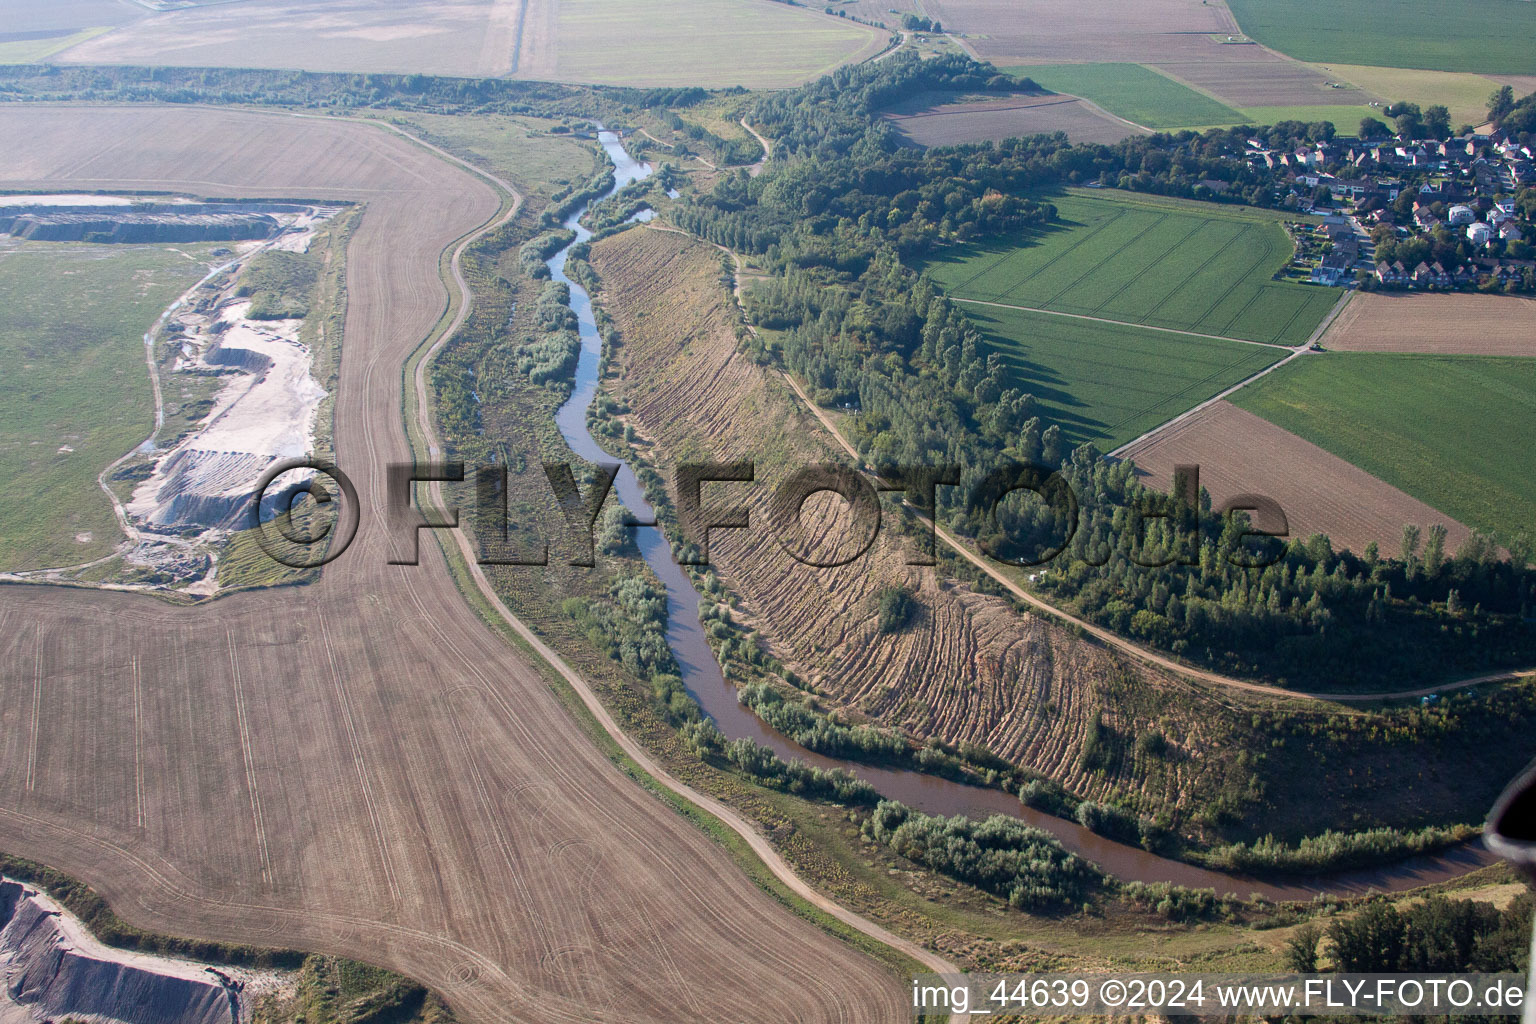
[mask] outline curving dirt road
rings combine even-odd
[[[1239,679],[1184,664],[1125,638],[1066,611],[1023,589],[1011,578],[943,528],[935,525],[935,534],[944,543],[1004,587],[1014,597],[1065,622],[1073,624],[1104,643],[1143,662],[1197,681],[1237,690],[1288,699],[1359,703],[1418,698],[1451,690],[1499,682],[1506,682],[1536,676],[1536,668],[1517,669],[1462,678],[1435,685],[1405,690],[1334,694],[1297,691]],[[808,395],[790,374],[781,372],[781,376],[809,410],[862,471],[873,474],[833,420]],[[1206,406],[1280,365],[1305,354],[1313,342],[1340,312],[1349,298],[1345,295],[1306,342],[1292,350],[1289,356],[1198,408]],[[732,257],[737,274],[732,294],[740,306],[742,257],[727,247],[699,239]],[[647,228],[694,237],[680,229],[651,222]],[[1184,418],[1180,416],[1156,428],[1153,434]],[[748,329],[755,334],[757,329],[748,323]]]
[[[484,573],[465,530],[453,530],[452,535],[460,564],[466,568],[483,598],[529,647],[562,676],[610,738],[645,772],[670,791],[708,812],[744,839],[769,870],[796,895],[845,924],[897,950],[937,973],[957,973],[959,968],[929,950],[849,910],[812,888],[800,878],[760,831],[728,805],[685,784],[666,771],[645,748],[625,733],[590,687],[589,683],[505,605]],[[457,333],[471,312],[473,293],[463,275],[461,257],[468,246],[514,217],[524,199],[510,183],[424,142],[391,125],[377,122],[483,177],[501,189],[511,201],[503,215],[456,245],[449,264],[460,299],[454,320],[417,363],[414,374],[415,426],[434,457],[441,451],[441,443],[435,430],[425,372],[433,356]],[[441,506],[441,485],[430,484],[433,501]]]
[[[772,146],[769,140],[763,136],[743,117],[738,123],[762,146],[764,156],[748,167],[747,171],[750,177],[756,177],[760,175],[772,152]]]
[[[1298,691],[1238,679],[1184,664],[1065,611],[1022,588],[993,564],[940,526],[935,525],[935,535],[953,550],[1008,590],[1016,598],[1065,622],[1073,624],[1102,642],[1143,662],[1188,678],[1228,688],[1280,698],[1344,702],[1370,702],[1413,698],[1487,683],[1507,681],[1536,675],[1536,669],[1521,669],[1469,677],[1428,687],[1388,692],[1333,694]],[[869,472],[856,450],[822,409],[814,403],[795,379],[786,373],[782,376],[804,404],[862,469]]]
[[[310,586],[240,594],[188,609],[136,595],[19,585],[0,586],[0,849],[55,865],[92,883],[135,925],[160,931],[266,945],[293,945],[365,960],[409,974],[443,993],[464,1021],[889,1021],[907,1017],[905,986],[881,965],[794,916],[750,881],[714,842],[624,775],[590,741],[534,667],[480,619],[456,588],[438,545],[423,542],[419,566],[386,565],[384,466],[411,456],[402,418],[403,364],[435,330],[446,306],[439,256],[495,219],[503,201],[489,183],[372,126],[223,109],[0,107],[0,132],[26,143],[0,153],[0,181],[7,187],[176,190],[206,195],[356,200],[368,204],[349,247],[347,320],[335,414],[337,462],[355,481],[365,512],[356,543]]]

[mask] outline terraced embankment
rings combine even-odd
[[[750,643],[762,643],[816,690],[824,706],[853,721],[872,719],[922,738],[983,745],[996,755],[1050,777],[1085,798],[1124,800],[1146,817],[1169,812],[1178,828],[1207,835],[1315,834],[1330,828],[1401,827],[1475,819],[1494,795],[1481,780],[1506,777],[1513,754],[1499,744],[1515,740],[1519,692],[1489,695],[1490,704],[1431,722],[1408,710],[1355,709],[1209,685],[1133,660],[952,579],[953,569],[907,566],[907,542],[885,529],[869,552],[840,567],[813,568],[791,558],[770,526],[772,489],[794,469],[846,458],[777,375],[738,352],[716,250],[673,229],[629,231],[594,244],[591,258],[604,283],[600,300],[617,322],[621,371],[609,386],[631,407],[630,421],[671,484],[678,462],[753,460],[755,482],[708,484],[706,502],[710,507],[748,506],[752,527],[710,531],[709,561],[742,600]],[[804,520],[824,554],[852,533],[836,514],[840,500],[819,495],[806,504]],[[907,587],[920,606],[914,620],[893,634],[878,631],[876,596],[891,585]],[[1467,865],[1448,861],[1405,866],[1361,883],[1402,888],[1457,874]]]
[[[0,587],[0,849],[53,865],[92,884],[130,924],[158,932],[311,949],[375,963],[431,985],[464,1021],[888,1021],[906,1015],[904,986],[888,970],[794,916],[754,885],[715,843],[619,771],[570,716],[541,673],[465,604],[435,543],[422,543],[420,566],[387,565],[385,466],[408,460],[400,367],[431,336],[448,300],[439,270],[443,250],[496,216],[500,200],[491,187],[429,152],[371,126],[219,109],[0,107],[0,133],[29,141],[0,155],[0,178],[8,187],[160,189],[219,195],[333,198],[367,204],[349,246],[346,320],[335,419],[336,460],[355,482],[365,511],[357,542],[311,586],[243,594],[187,609],[142,596],[21,585]]]
[[[781,546],[771,525],[771,492],[792,472],[813,464],[845,461],[784,385],[740,353],[722,299],[717,251],[670,232],[634,230],[593,245],[593,263],[604,282],[603,303],[620,326],[623,372],[617,389],[631,406],[637,432],[658,442],[664,477],[677,462],[752,460],[757,470],[753,484],[711,484],[711,505],[748,505],[752,526],[745,530],[714,530],[709,537],[709,561],[745,599],[754,625],[776,653],[840,706],[923,736],[983,744],[995,754],[1051,776],[1083,795],[1104,795],[1118,786],[1144,790],[1150,806],[1175,806],[1218,785],[1220,763],[1200,753],[1216,739],[1194,715],[1182,739],[1190,757],[1103,773],[1080,762],[1084,734],[1101,713],[1133,735],[1161,714],[1186,718],[1180,707],[1200,702],[1197,691],[1169,675],[1154,679],[1038,616],[1019,614],[1002,598],[979,594],[930,567],[906,565],[912,544],[887,527],[867,553],[842,566],[822,569],[799,562]],[[839,499],[821,495],[806,504],[805,517],[819,561],[840,550],[850,555],[853,534]],[[880,590],[895,586],[908,587],[921,607],[914,621],[896,634],[879,633],[874,609]],[[1139,692],[1135,700],[1121,699],[1129,687]]]

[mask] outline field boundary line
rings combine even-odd
[[[985,300],[953,297],[953,302],[1016,310],[1089,321],[1213,340],[1289,350],[1291,347],[1273,343],[1216,335],[1095,316]]]
[[[1307,347],[1319,343],[1349,303],[1357,293],[1353,290],[1346,289],[1344,293],[1329,312],[1325,316],[1314,330],[1305,343]]]
[[[272,871],[268,844],[261,807],[255,766],[235,644],[232,631],[226,627],[226,639],[234,699],[234,707],[240,740],[241,750],[248,787],[259,856],[262,864],[262,873],[269,886],[275,884],[275,875]],[[135,682],[137,689],[137,672]]]
[[[370,783],[366,759],[351,708],[351,703],[322,614],[317,611],[315,619],[325,651],[330,673],[350,747],[356,772],[378,850],[385,882],[391,898],[397,903],[402,898],[389,855],[382,822]]]
[[[29,735],[27,765],[25,787],[29,792],[35,789],[35,769],[39,737],[42,683],[42,656],[43,638],[42,627],[38,626],[35,631],[34,640],[34,663],[31,719],[29,725]]]
[[[630,760],[667,790],[711,816],[742,838],[771,874],[795,896],[847,926],[938,973],[955,973],[956,965],[912,940],[902,937],[819,892],[792,869],[764,834],[728,805],[697,790],[669,774],[640,743],[622,729],[582,675],[576,671],[505,604],[485,574],[462,527],[451,530],[458,556],[483,600],[540,659],[556,672],[569,686],[600,727]],[[467,320],[474,296],[462,272],[461,256],[471,244],[514,217],[524,201],[521,193],[502,179],[417,138],[398,127],[374,121],[503,189],[511,202],[506,212],[459,240],[447,264],[460,295],[459,309],[441,335],[417,360],[414,374],[416,427],[429,449],[442,449],[425,398],[425,369],[434,354],[452,338]],[[440,484],[430,485],[432,500],[441,502]],[[951,1017],[952,1024],[960,1024],[967,1019],[957,1014]],[[449,545],[440,544],[446,560],[451,558]]]

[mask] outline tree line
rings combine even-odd
[[[1529,537],[1475,537],[1454,554],[1432,530],[1425,550],[1338,552],[1321,536],[1257,546],[1241,513],[1220,515],[1203,495],[1199,504],[1156,519],[1137,512],[1163,500],[1140,484],[1129,464],[1108,459],[1092,445],[1076,446],[957,306],[909,262],[914,254],[982,233],[1048,224],[1055,211],[1029,188],[1103,174],[1101,163],[1141,177],[1156,162],[1167,184],[1200,172],[1204,159],[1241,175],[1227,154],[1237,139],[1225,133],[1130,139],[1116,146],[1073,146],[1053,136],[918,152],[903,145],[877,111],[914,90],[1011,88],[986,66],[958,56],[844,68],[816,83],[759,98],[750,116],[777,135],[775,158],[760,177],[731,176],[675,214],[679,225],[727,246],[755,253],[772,276],[746,292],[746,317],[769,332],[742,341],[754,358],[780,365],[805,382],[817,403],[858,412],[845,422],[848,435],[868,465],[958,467],[958,486],[938,488],[935,512],[948,525],[1003,560],[1029,559],[1065,545],[1043,584],[1060,600],[1095,621],[1166,651],[1228,671],[1331,687],[1340,675],[1376,687],[1523,662],[1531,649],[1536,591]],[[1080,502],[1075,521],[1043,501],[1010,499],[994,511],[989,488],[997,471],[1032,465],[1059,471]],[[1312,131],[1299,123],[1270,130],[1279,134]]]

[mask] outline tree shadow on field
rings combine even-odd
[[[1065,193],[1058,191],[1023,192],[1021,198],[1037,202],[1050,203],[1058,208],[1058,218],[1046,224],[1024,228],[1016,231],[996,234],[948,246],[926,258],[925,266],[930,267],[947,264],[957,265],[988,257],[1003,257],[1019,250],[1038,247],[1055,234],[1086,228],[1090,225],[1060,216],[1057,200],[1065,198]]]

